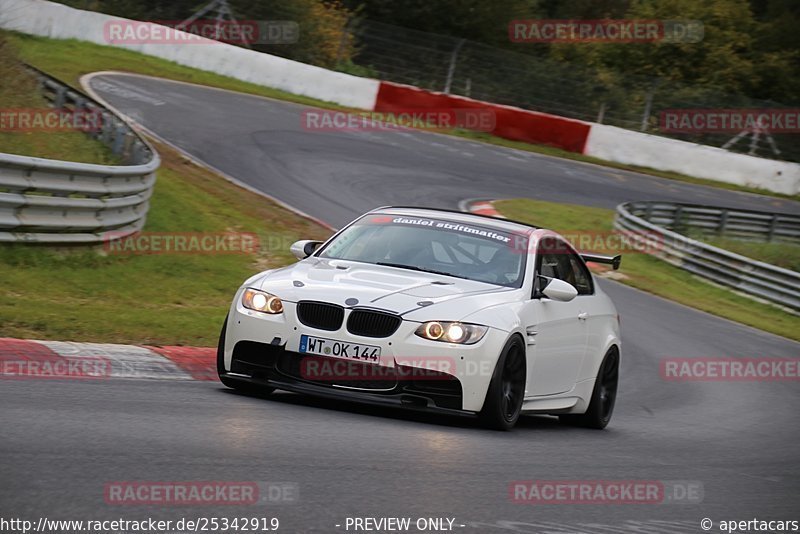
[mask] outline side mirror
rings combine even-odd
[[[574,299],[577,295],[577,289],[570,284],[560,279],[545,277],[541,275],[537,277],[537,286],[534,298],[539,298],[546,297],[555,301],[568,302]]]
[[[290,248],[291,253],[299,260],[305,259],[313,253],[318,246],[323,243],[319,241],[309,240],[301,240],[292,244]]]

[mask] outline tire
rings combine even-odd
[[[584,414],[570,414],[558,416],[561,422],[572,425],[596,429],[604,429],[610,422],[613,412],[617,395],[619,376],[619,352],[613,347],[605,356],[598,371],[588,409]]]
[[[273,392],[275,389],[267,386],[259,386],[229,378],[224,376],[226,372],[224,365],[224,350],[228,318],[228,315],[226,315],[219,338],[217,350],[217,360],[216,360],[218,376],[223,385],[227,387],[243,393],[254,394],[267,395]]]
[[[518,336],[514,336],[506,344],[501,353],[494,371],[483,408],[479,416],[482,424],[487,428],[506,431],[512,429],[519,419],[525,390],[526,370],[525,346],[523,342]]]

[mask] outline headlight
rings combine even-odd
[[[489,328],[485,326],[455,322],[449,322],[431,321],[422,324],[416,331],[415,334],[426,339],[451,343],[464,344],[473,344],[478,342],[485,334]]]
[[[247,287],[242,296],[242,305],[246,308],[265,313],[274,314],[278,314],[282,313],[283,309],[282,301],[278,297],[268,293]]]

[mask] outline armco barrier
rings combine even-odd
[[[138,231],[144,224],[160,160],[154,149],[117,116],[86,97],[42,73],[38,74],[45,92],[57,108],[97,113],[102,116],[102,128],[96,135],[127,165],[113,166],[68,162],[0,153],[0,241],[12,241],[50,243],[89,243],[102,241],[104,232],[113,231],[118,238]]]
[[[763,240],[800,242],[800,216],[740,210],[729,210],[706,206],[643,201],[626,203],[617,206],[615,228],[630,232],[633,240],[639,235],[652,237],[654,233],[662,237],[662,246],[655,254],[663,259],[692,273],[746,294],[796,310],[800,310],[800,274],[795,272],[739,255],[710,245],[683,235],[674,230],[719,233],[721,228],[724,235],[755,238],[759,237]]]
[[[716,207],[702,205],[680,204],[661,202],[633,202],[628,204],[637,214],[649,222],[682,234],[713,236],[764,242],[782,242],[800,244],[800,216],[798,215]]]
[[[211,40],[199,38],[188,44],[165,43],[119,44],[112,45],[175,62],[179,64],[227,76],[244,81],[355,108],[372,110],[378,90],[379,81],[354,76]],[[57,39],[77,39],[103,45],[112,46],[107,37],[108,23],[128,20],[95,12],[80,10],[44,0],[0,0],[0,28]],[[185,35],[182,31],[173,33]]]
[[[591,125],[586,122],[513,107],[483,102],[463,97],[429,91],[410,86],[388,82],[381,82],[375,105],[375,112],[401,112],[413,109],[429,110],[458,109],[474,109],[489,110],[495,115],[495,128],[491,133],[503,138],[518,141],[555,146],[571,152],[582,152],[588,136]]]

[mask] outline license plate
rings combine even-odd
[[[340,341],[306,335],[301,335],[299,353],[334,357],[355,360],[371,362],[380,362],[381,347]]]

